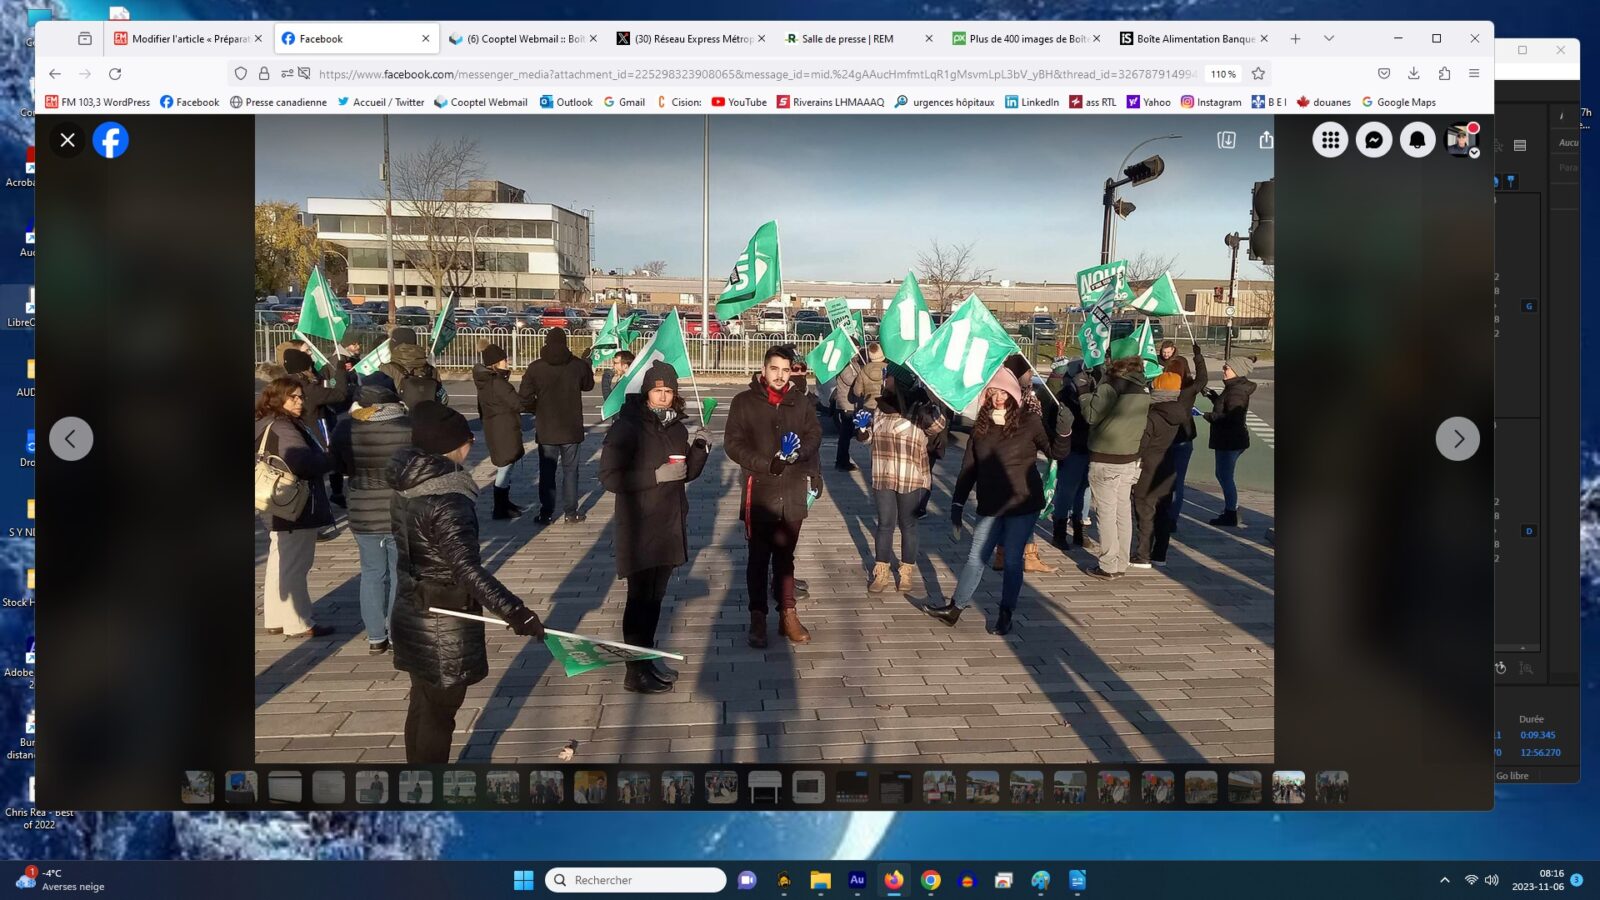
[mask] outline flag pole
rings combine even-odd
[[[573,633],[546,628],[544,634],[589,641],[595,641],[633,651],[651,653],[680,661],[686,660],[684,656],[652,648],[641,647],[620,642],[593,638]],[[504,625],[509,627],[509,623],[496,618],[429,606],[428,611],[439,614],[497,625]]]

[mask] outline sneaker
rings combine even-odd
[[[388,640],[384,640],[376,643],[369,643],[369,649],[368,651],[370,655],[380,655],[386,653],[390,650],[390,644]]]
[[[333,540],[338,536],[338,529],[336,525],[330,525],[318,531],[316,538],[317,543]]]
[[[1152,565],[1150,560],[1140,557],[1133,557],[1129,563],[1130,568],[1141,569],[1151,569]]]

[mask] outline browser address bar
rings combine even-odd
[[[435,82],[459,84],[632,84],[656,82],[702,83],[875,84],[1083,84],[1088,83],[1166,85],[1269,84],[1270,70],[1267,63],[1248,61],[1235,64],[1213,63],[1148,67],[1124,64],[1084,64],[1036,66],[964,64],[959,66],[903,64],[888,66],[809,65],[769,66],[751,65],[681,66],[666,64],[658,66],[512,65],[416,65],[321,64],[312,66],[310,82],[330,84],[369,84]]]

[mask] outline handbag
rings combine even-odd
[[[270,422],[262,436],[255,463],[255,506],[257,511],[269,514],[273,517],[292,521],[298,519],[304,510],[311,493],[309,484],[295,476],[282,458],[267,452],[267,443],[272,430]]]

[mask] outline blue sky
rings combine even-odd
[[[1175,275],[1226,278],[1229,262],[1222,235],[1249,227],[1249,187],[1272,174],[1271,153],[1257,149],[1257,137],[1272,119],[1181,114],[1141,116],[717,116],[712,121],[711,269],[714,280],[725,275],[753,230],[769,218],[779,221],[786,278],[898,281],[932,240],[975,244],[975,260],[997,279],[1066,281],[1099,258],[1102,182],[1137,142],[1164,133],[1184,135],[1144,147],[1135,160],[1159,151],[1168,165],[1161,179],[1123,192],[1139,209],[1118,227],[1118,257],[1147,251],[1176,256]],[[664,258],[672,275],[700,273],[702,119],[697,116],[407,116],[391,118],[392,153],[400,155],[439,138],[450,141],[465,132],[477,136],[488,174],[526,190],[529,200],[594,210],[595,265],[608,269]],[[377,193],[382,128],[376,116],[271,117],[257,119],[257,197],[303,203],[307,196],[365,196]],[[1240,150],[1217,150],[1216,131],[1238,131]]]

